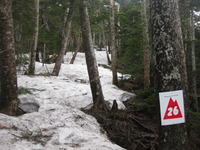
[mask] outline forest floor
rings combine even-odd
[[[101,82],[105,100],[111,104],[116,101],[118,105],[118,109],[111,109],[111,111],[94,111],[90,109],[92,106],[92,97],[87,72],[86,62],[83,53],[78,53],[76,60],[74,64],[69,64],[73,53],[68,53],[65,57],[65,62],[58,77],[48,75],[53,70],[54,64],[45,64],[44,66],[40,63],[36,62],[36,71],[37,75],[33,76],[24,75],[23,66],[18,66],[18,77],[19,97],[21,106],[29,106],[28,113],[17,117],[8,116],[0,113],[0,150],[47,150],[75,150],[125,150],[158,150],[158,134],[156,114],[156,108],[154,104],[155,100],[151,94],[153,93],[151,90],[145,93],[146,97],[132,91],[132,88],[138,88],[138,84],[132,85],[128,83],[122,89],[112,85],[112,74],[111,70],[104,68],[102,64],[107,64],[106,52],[102,51],[96,51],[99,71],[101,78]],[[191,150],[200,150],[200,124],[197,118],[200,114],[192,113],[192,117],[190,140]],[[130,75],[118,74],[120,79],[130,78]],[[36,106],[37,110],[32,110]]]
[[[106,132],[110,140],[122,147],[128,150],[159,150],[158,145],[158,125],[159,119],[158,115],[155,115],[157,111],[155,105],[148,106],[141,102],[136,96],[128,100],[123,102],[127,109],[122,110],[108,111],[100,111],[102,110],[95,111],[91,109],[89,110],[83,110],[87,113],[95,117],[99,123],[103,128]],[[200,137],[199,114],[189,112],[190,118],[188,130],[189,138],[189,150],[200,150]]]
[[[106,132],[110,140],[122,147],[128,150],[159,150],[158,145],[158,127],[157,122],[155,117],[144,108],[135,104],[133,106],[132,102],[135,100],[131,99],[123,103],[128,108],[125,110],[119,110],[115,112],[97,111],[90,110],[84,111],[87,113],[95,117],[97,120],[101,125]],[[189,149],[187,150],[199,150],[200,148],[200,128],[192,126],[191,128],[190,126],[189,145]]]
[[[100,124],[107,133],[107,135],[111,141],[128,150],[155,150],[159,148],[157,148],[158,142],[158,130],[156,122],[155,124],[155,119],[152,119],[152,116],[143,108],[135,104],[133,105],[134,98],[127,100],[124,104],[128,108],[124,110],[108,111],[109,112],[98,110],[99,111],[87,110],[85,112],[95,117]]]

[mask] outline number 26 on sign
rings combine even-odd
[[[181,90],[178,91],[164,92],[159,93],[160,110],[161,118],[161,125],[171,125],[175,124],[184,123],[185,121],[185,116],[183,98],[183,91]]]
[[[176,116],[179,112],[179,109],[178,111],[177,106],[173,107],[175,108],[169,107],[168,110],[169,111],[167,115],[168,116],[172,116],[172,115]]]

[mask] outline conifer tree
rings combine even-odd
[[[117,57],[116,48],[115,32],[115,23],[114,8],[115,3],[114,0],[110,0],[110,41],[111,57],[112,72],[113,80],[112,78],[112,82],[114,85],[118,85],[117,69],[116,62]]]
[[[61,65],[63,61],[64,53],[65,55],[67,44],[68,46],[71,31],[71,27],[74,10],[75,5],[73,4],[75,3],[74,0],[72,0],[70,1],[71,7],[69,9],[69,14],[68,12],[67,17],[66,26],[64,28],[64,33],[62,42],[60,51],[57,60],[56,58],[56,62],[53,70],[52,75],[57,76],[58,76],[60,71]]]
[[[87,5],[87,1],[85,0],[81,0],[80,6],[81,22],[82,28],[83,46],[85,53],[87,67],[90,83],[91,90],[93,99],[93,107],[96,109],[108,109],[108,107],[105,102],[101,85],[99,73],[94,50],[92,40],[90,24],[89,15]]]
[[[151,3],[152,21],[153,49],[155,52],[155,80],[155,84],[157,93],[162,92],[179,90],[183,90],[185,94],[185,76],[184,72],[186,72],[186,67],[183,67],[184,63],[185,63],[183,51],[184,51],[182,33],[180,19],[178,1],[170,0],[152,0]],[[188,139],[187,135],[186,124],[177,124],[179,125],[163,126],[160,127],[159,136],[159,150],[167,150],[171,149],[178,150],[187,150]]]
[[[142,0],[141,3],[141,14],[142,20],[143,26],[142,24],[143,30],[143,58],[144,74],[144,88],[148,88],[150,85],[150,60],[151,56],[150,45],[149,32],[149,28],[148,13],[147,14],[148,10],[148,4],[147,0]]]
[[[36,13],[35,18],[35,22],[34,33],[33,48],[31,52],[30,62],[29,66],[29,70],[28,74],[30,75],[34,75],[35,73],[35,67],[36,55],[38,42],[39,26],[39,2],[40,2],[39,0],[35,0],[35,11],[36,9],[35,13],[36,11],[35,15]]]

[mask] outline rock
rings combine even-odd
[[[24,112],[29,113],[34,112],[38,112],[39,106],[37,103],[20,103],[19,106],[19,108],[23,110]]]

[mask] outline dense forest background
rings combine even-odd
[[[134,78],[139,77],[142,82],[143,66],[143,38],[142,34],[143,26],[141,15],[141,2],[138,0],[117,0],[115,7],[115,23],[117,55],[117,67],[119,72],[131,74]],[[40,0],[39,33],[38,46],[37,51],[42,53],[45,47],[47,55],[45,59],[48,63],[49,55],[57,54],[60,50],[63,34],[63,29],[66,23],[69,4],[69,2],[65,0]],[[33,47],[33,43],[35,15],[34,1],[27,1],[23,0],[19,1],[13,0],[13,11],[15,38],[16,51],[18,55],[18,62],[19,64],[26,60],[20,58],[20,54],[24,53],[29,53]],[[94,45],[99,49],[106,48],[109,44],[109,0],[96,0],[94,1],[89,1],[89,10],[92,34]],[[74,51],[76,44],[76,40],[80,33],[80,16],[78,7],[76,7],[74,16],[73,17],[70,41],[67,48],[67,51]],[[197,67],[197,81],[199,81],[199,51],[198,53],[199,45],[199,16],[194,14],[195,30],[195,43]],[[188,5],[191,9],[197,11],[199,3],[197,0]],[[185,18],[185,10],[180,8],[183,23]],[[189,39],[185,37],[184,42],[189,43],[193,42]],[[148,19],[150,19],[150,11],[148,6],[147,11]],[[185,2],[180,1],[180,6]]]
[[[144,45],[144,27],[147,26],[148,31],[149,43],[147,43],[151,48],[151,16],[149,7],[151,3],[150,1],[146,1],[146,14],[144,14],[143,3],[143,1],[135,0],[115,0],[115,31],[117,58],[117,71],[126,74],[130,74],[134,80],[135,84],[124,88],[134,91],[146,86],[144,82],[144,67],[146,63],[144,57],[150,57],[150,68],[154,66],[153,52],[150,47],[149,51],[150,51],[149,56],[145,56]],[[41,61],[42,58],[45,63],[50,63],[50,55],[58,54],[61,48],[62,41],[65,31],[69,9],[70,1],[62,0],[41,0],[39,6],[39,32],[37,48],[37,55],[36,60]],[[199,23],[200,17],[192,11],[199,12],[199,4],[198,0],[181,0],[179,10],[181,15],[183,35],[186,55],[187,53],[187,64],[190,87],[193,87],[192,78],[194,73],[196,77],[196,88],[200,89],[200,59],[199,61],[200,54],[198,50],[200,46],[199,37],[200,39],[200,27]],[[29,63],[29,59],[24,57],[23,53],[30,53],[34,47],[35,19],[36,11],[34,1],[20,0],[22,1],[13,0],[13,4],[12,11],[13,9],[14,27],[15,42],[17,57],[17,61],[18,65],[23,65]],[[96,0],[94,1],[89,1],[89,11],[93,44],[99,50],[103,50],[107,49],[110,53],[110,23],[109,19],[110,15],[110,0]],[[73,4],[75,5],[70,34],[69,41],[67,45],[66,51],[75,51],[76,47],[77,47],[81,33],[81,26],[80,21],[79,8],[77,4]],[[196,67],[195,71],[192,71],[192,59],[194,59],[192,55],[192,44],[195,51],[195,58]],[[147,72],[151,81],[151,85],[147,85],[148,88],[153,86],[153,72],[152,68],[149,73]],[[192,17],[194,24],[192,25],[187,21]],[[81,44],[78,51],[83,51]],[[146,21],[142,18],[146,15]],[[122,87],[124,84],[120,83]]]

